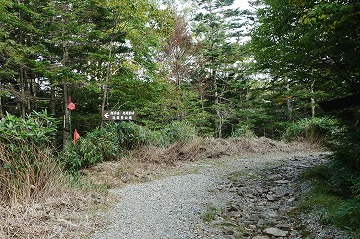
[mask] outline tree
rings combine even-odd
[[[258,24],[252,32],[253,53],[260,69],[267,71],[274,79],[281,80],[287,79],[291,83],[307,85],[317,91],[323,91],[333,96],[337,95],[358,94],[360,89],[359,70],[359,19],[358,14],[360,5],[355,1],[296,1],[274,0],[263,0],[257,1],[258,7]]]
[[[229,83],[231,80],[235,80],[238,72],[236,64],[241,60],[241,49],[240,45],[237,41],[241,35],[243,25],[240,20],[241,12],[237,9],[228,8],[234,3],[231,1],[207,0],[209,1],[196,1],[201,10],[196,16],[194,20],[194,32],[196,37],[201,43],[201,65],[197,80],[200,85],[205,85],[204,95],[203,97],[207,99],[206,106],[214,115],[213,123],[215,136],[219,137],[223,137],[223,128],[229,119],[233,114],[231,105],[227,96],[231,90]]]
[[[175,18],[174,28],[163,50],[162,54],[160,54],[159,59],[160,63],[162,63],[163,67],[167,69],[170,79],[175,81],[179,88],[182,81],[190,81],[189,77],[191,73],[194,69],[197,64],[196,58],[196,54],[200,49],[200,45],[195,43],[190,31],[190,27],[187,23],[184,17],[179,15],[175,15],[174,20]]]
[[[1,32],[0,36],[1,40],[1,76],[1,88],[2,93],[1,102],[1,114],[6,110],[15,111],[19,109],[18,113],[24,117],[27,112],[31,112],[32,108],[36,108],[35,100],[38,89],[35,81],[38,74],[38,57],[41,53],[43,49],[39,36],[40,35],[37,26],[41,9],[42,3],[37,1],[22,1],[3,1],[1,8]]]

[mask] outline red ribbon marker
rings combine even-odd
[[[69,98],[69,103],[67,107],[70,111],[71,109],[71,111],[76,109],[75,105],[72,101],[70,96]]]
[[[74,133],[74,146],[76,146],[76,144],[77,140],[81,137],[80,136],[75,128]]]

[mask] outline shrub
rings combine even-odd
[[[132,122],[124,122],[120,123],[119,127],[121,134],[121,143],[124,148],[129,149],[135,148],[142,145],[148,145],[160,147],[167,147],[176,142],[184,142],[194,138],[197,134],[195,128],[186,121],[175,121],[170,124],[159,130],[148,130],[145,126],[140,126]]]
[[[53,188],[58,183],[62,173],[61,166],[54,160],[52,149],[49,147],[56,134],[56,127],[57,121],[55,118],[48,116],[46,111],[40,112],[33,112],[24,118],[20,118],[7,113],[0,121],[0,199],[5,202],[14,203],[23,202],[45,196],[47,192]]]
[[[20,143],[18,144],[26,143],[45,144],[49,144],[55,136],[56,132],[57,119],[47,115],[47,110],[40,112],[33,112],[29,114],[24,118],[19,118],[8,113],[6,113],[6,116],[0,120],[0,141],[7,143]]]
[[[121,122],[117,124],[112,123],[107,125],[102,129],[97,129],[89,133],[84,137],[80,137],[76,145],[68,145],[63,151],[60,156],[61,160],[65,165],[66,169],[71,172],[77,172],[79,169],[88,167],[104,160],[111,160],[116,159],[121,156],[122,151],[136,148],[144,145],[162,147],[167,147],[176,142],[184,142],[194,138],[196,135],[196,129],[186,122],[174,122],[160,130],[152,131],[143,126],[138,125],[132,122]]]
[[[360,135],[359,128],[354,127],[349,130],[342,131],[336,134],[336,137],[329,142],[329,147],[333,152],[330,158],[329,164],[325,165],[307,176],[315,180],[314,187],[312,191],[311,201],[309,200],[308,204],[325,212],[323,219],[327,222],[346,230],[352,231],[356,238],[360,238],[360,197]]]
[[[235,138],[240,137],[251,137],[249,138],[255,137],[255,134],[252,129],[250,125],[248,124],[239,124],[234,132],[232,132],[231,137]]]
[[[343,199],[343,200],[330,215],[328,220],[332,223],[340,227],[350,230],[358,237],[360,237],[360,197],[359,199],[360,191],[360,127],[350,127],[349,129],[338,134],[336,140],[331,141],[329,147],[333,151],[331,168],[332,172],[329,180],[328,180],[330,189],[333,194],[340,195]]]
[[[118,158],[121,153],[121,149],[118,143],[118,136],[116,130],[116,126],[112,124],[108,124],[102,129],[96,129],[85,136],[79,138],[77,142],[76,146],[70,144],[64,149],[60,155],[60,159],[65,165],[66,170],[71,172],[75,172],[82,168],[85,168],[105,160],[113,160]]]
[[[285,133],[283,137],[287,140],[305,140],[314,143],[323,143],[328,140],[334,135],[342,130],[338,121],[334,119],[325,117],[317,117],[313,118],[307,118],[293,123],[287,128]]]
[[[329,218],[328,220],[335,225],[341,228],[348,230],[354,234],[358,239],[360,236],[360,200],[357,196],[357,198],[353,198],[348,200],[346,200],[339,204],[335,211],[329,214]]]
[[[132,122],[128,122],[122,121],[124,122],[120,122],[117,126],[118,135],[120,144],[122,148],[127,149],[133,149],[138,147],[144,145],[150,144],[153,132],[153,131],[147,129],[146,127],[138,125]]]
[[[197,133],[195,128],[191,125],[185,121],[174,121],[169,125],[160,130],[157,134],[157,137],[152,140],[151,144],[155,146],[162,147],[167,147],[174,143],[178,142],[183,143],[188,141],[196,137]]]

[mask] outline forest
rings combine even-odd
[[[348,102],[346,107],[332,111],[321,109],[319,103],[350,96],[358,100],[360,92],[360,3],[355,0],[251,0],[249,9],[238,8],[232,0],[197,0],[179,1],[141,0],[0,0],[0,168],[0,186],[2,200],[13,200],[16,190],[10,185],[14,172],[25,167],[19,158],[26,161],[26,167],[35,167],[33,174],[37,176],[44,164],[37,163],[40,158],[53,158],[72,174],[98,162],[118,158],[123,151],[150,144],[164,148],[179,140],[186,140],[196,135],[204,138],[265,137],[277,140],[302,140],[328,147],[333,153],[330,164],[318,177],[325,177],[331,194],[342,198],[344,207],[339,208],[337,222],[359,229],[359,221],[350,216],[360,212],[360,154],[359,125],[360,105]],[[136,121],[103,121],[105,113],[111,111],[136,112]],[[33,189],[28,188],[23,197],[31,197]]]

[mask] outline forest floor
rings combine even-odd
[[[317,146],[301,143],[287,144],[263,138],[241,138],[225,140],[211,140],[199,139],[187,144],[176,144],[167,149],[145,148],[130,151],[127,156],[116,162],[104,162],[82,172],[81,188],[69,188],[61,190],[57,196],[24,206],[12,207],[1,206],[0,238],[121,238],[125,239],[148,238],[251,238],[262,239],[279,237],[288,238],[301,238],[306,233],[314,238],[344,238],[342,234],[336,230],[318,224],[318,215],[307,216],[298,212],[295,207],[308,186],[298,182],[299,173],[310,166],[324,162]],[[310,228],[305,225],[316,225]]]

